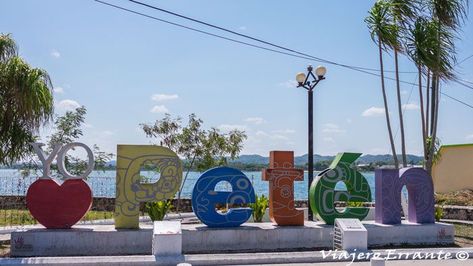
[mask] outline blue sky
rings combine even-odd
[[[46,69],[51,76],[55,89],[56,112],[60,114],[77,105],[85,105],[88,110],[83,142],[89,145],[96,143],[106,151],[115,152],[117,144],[149,144],[138,124],[162,118],[165,112],[185,117],[192,113],[203,119],[206,127],[218,127],[224,130],[235,128],[243,129],[249,134],[242,154],[258,154],[267,156],[270,150],[294,150],[297,156],[307,152],[307,96],[305,90],[294,86],[295,73],[305,70],[308,64],[318,65],[319,63],[272,53],[209,37],[104,6],[91,0],[71,1],[21,1],[3,0],[0,5],[0,32],[12,34],[19,46],[21,55],[34,66]],[[373,68],[379,68],[377,49],[371,40],[364,19],[373,1],[189,1],[164,1],[142,0],[148,3],[327,59],[341,63]],[[327,64],[327,79],[318,85],[315,94],[315,153],[329,155],[345,151],[377,154],[390,152],[384,115],[379,78]],[[442,96],[439,127],[439,136],[444,144],[473,142],[473,110]],[[420,126],[417,86],[402,85],[406,129],[407,152],[421,155]],[[458,60],[473,55],[473,18],[463,28],[462,39],[458,41]],[[206,28],[154,11],[143,8],[123,0],[109,0],[109,2],[152,15],[202,29]],[[443,86],[443,92],[473,105],[473,90],[452,83]],[[394,82],[387,81],[388,93],[394,132],[398,129]],[[459,77],[473,82],[473,58],[458,66]],[[416,71],[411,62],[402,57],[400,65],[401,71]],[[402,80],[417,82],[416,74],[401,74]],[[393,58],[386,55],[386,69],[393,69]],[[46,136],[51,129],[44,129],[41,133]],[[400,137],[397,133],[396,141],[399,147]]]

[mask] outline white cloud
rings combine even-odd
[[[240,26],[238,29],[243,31],[247,29],[247,27],[245,26]]]
[[[408,110],[419,110],[420,108],[417,104],[411,103],[407,104],[402,105],[403,109]]]
[[[381,116],[385,114],[385,110],[384,108],[376,107],[371,107],[362,112],[362,116],[367,117],[377,117]]]
[[[54,87],[53,91],[55,92],[53,93],[62,94],[64,93],[64,89],[61,87]]]
[[[53,49],[50,54],[51,56],[55,58],[59,58],[61,56],[60,52],[54,49]]]
[[[81,106],[77,101],[69,99],[66,99],[61,101],[55,106],[60,110],[65,111],[69,111],[74,110],[79,107]]]
[[[469,134],[471,135],[467,135],[466,138],[467,140],[472,141],[473,141],[473,134]]]
[[[94,126],[93,125],[88,123],[84,123],[84,127],[87,128],[93,128]]]
[[[155,101],[159,102],[164,101],[173,100],[178,99],[178,95],[176,94],[153,94],[151,97],[152,100]]]
[[[323,127],[322,132],[326,133],[337,134],[341,134],[346,132],[346,130],[340,128],[338,125],[330,123],[327,123],[323,125]]]
[[[287,80],[287,81],[279,83],[278,85],[281,86],[288,88],[296,88],[298,85],[297,81],[293,80]]]
[[[266,122],[263,118],[259,117],[249,117],[244,120],[246,122],[247,122],[257,125],[261,124],[265,122]]]
[[[153,107],[150,111],[150,112],[155,113],[166,113],[170,111],[163,105],[157,105]]]
[[[218,128],[223,131],[240,130],[245,130],[246,128],[246,126],[245,125],[233,124],[221,124]]]

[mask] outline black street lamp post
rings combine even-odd
[[[313,215],[312,210],[310,204],[309,196],[310,186],[313,180],[313,174],[314,170],[313,161],[313,104],[313,91],[315,87],[321,80],[325,79],[326,68],[322,66],[318,66],[315,70],[315,74],[313,71],[313,68],[310,64],[307,68],[307,75],[301,72],[296,75],[296,80],[298,83],[297,87],[301,87],[305,88],[308,92],[308,195],[308,220],[311,221],[313,220]]]

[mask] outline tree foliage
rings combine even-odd
[[[389,111],[384,75],[383,50],[385,51],[390,48],[399,46],[397,35],[398,27],[393,21],[392,17],[390,14],[391,11],[389,3],[384,1],[377,1],[368,13],[370,14],[364,19],[369,29],[372,40],[377,44],[379,52],[381,87],[385,112],[386,121],[391,149],[396,169],[399,166],[392,130]]]
[[[83,135],[82,127],[87,113],[86,107],[82,106],[71,111],[67,111],[64,115],[57,117],[54,121],[54,130],[52,134],[46,138],[48,139],[47,143],[46,154],[50,153],[55,145],[63,145],[78,141]],[[86,170],[88,161],[70,152],[68,152],[65,156],[64,164],[69,173],[73,175],[78,175]],[[108,162],[113,158],[114,154],[102,151],[97,144],[94,144],[92,148],[92,152],[94,156],[94,170],[106,170]],[[28,176],[31,172],[40,169],[39,162],[35,156],[30,156],[29,160],[23,163],[23,166],[21,172]],[[64,177],[57,171],[57,165],[53,164],[51,167],[53,177],[60,179]]]
[[[16,42],[7,34],[0,34],[0,147],[0,164],[11,164],[28,156],[33,151],[29,143],[35,142],[35,135],[41,126],[49,122],[52,118],[54,110],[54,106],[52,90],[52,84],[48,73],[44,70],[32,67],[18,55]]]
[[[395,53],[396,69],[396,79],[398,79],[397,60],[397,51],[405,52],[408,57],[412,60],[418,69],[419,89],[422,123],[422,137],[426,162],[425,169],[430,173],[435,157],[435,146],[429,143],[438,142],[437,133],[440,90],[441,80],[444,84],[451,80],[455,80],[456,52],[455,42],[461,27],[466,19],[469,2],[468,0],[378,0],[373,6],[365,20],[371,32],[371,38],[380,46],[380,58],[382,50],[386,52],[392,49]],[[426,80],[426,85],[422,85],[423,80]],[[426,87],[424,104],[424,87]],[[398,103],[400,98],[398,94]]]
[[[83,106],[81,106],[72,111],[68,111],[63,115],[56,118],[54,123],[55,127],[55,131],[48,138],[47,147],[48,151],[52,151],[53,147],[58,144],[62,145],[78,141],[83,135],[82,127],[88,110]],[[71,174],[78,175],[86,170],[88,161],[74,155],[67,153],[64,162],[65,166]],[[98,145],[94,144],[92,148],[92,151],[94,155],[95,169],[100,170],[105,170],[106,164],[110,161],[114,154],[101,151]],[[57,175],[61,175],[58,172]]]
[[[57,118],[54,123],[56,131],[49,137],[48,144],[48,150],[51,151],[56,144],[62,144],[62,145],[73,142],[82,136],[83,132],[81,126],[84,122],[87,111],[85,107],[82,106],[77,108],[73,111],[67,111],[64,115]]]
[[[223,165],[227,164],[227,158],[233,159],[237,158],[243,146],[243,142],[246,138],[246,134],[242,131],[234,129],[227,133],[221,132],[218,128],[212,128],[207,130],[202,128],[203,121],[194,114],[189,115],[187,126],[182,126],[182,119],[179,117],[173,118],[170,114],[166,114],[163,119],[155,121],[155,124],[139,124],[148,138],[156,138],[160,141],[157,144],[168,147],[179,155],[187,160],[196,165],[198,170],[202,171],[211,167]]]
[[[215,127],[207,130],[202,128],[203,121],[194,114],[189,115],[187,125],[183,126],[181,117],[172,118],[170,114],[165,114],[164,118],[156,121],[152,124],[139,124],[148,138],[156,138],[160,141],[157,144],[168,147],[186,160],[187,171],[178,194],[178,203],[177,210],[179,210],[181,190],[187,179],[189,172],[195,165],[198,171],[203,171],[209,168],[217,166],[226,165],[228,158],[233,159],[237,158],[243,147],[243,142],[247,137],[244,131],[234,129],[225,134]]]

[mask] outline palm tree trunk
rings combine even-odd
[[[393,136],[389,117],[389,112],[386,93],[385,89],[384,74],[384,70],[382,52],[381,40],[379,38],[378,40],[379,54],[380,64],[381,86],[382,87],[383,99],[384,103],[386,120],[390,142],[394,163],[396,168],[399,168],[399,164],[395,148]]]
[[[418,85],[419,90],[419,94],[420,108],[421,114],[422,134],[422,142],[423,146],[424,158],[426,158],[427,151],[426,150],[426,133],[424,109],[424,105],[422,83],[422,74],[421,67],[422,66],[418,65],[418,73],[419,81],[418,79],[419,87]]]
[[[396,84],[397,94],[398,109],[400,126],[401,142],[402,155],[402,159],[403,167],[407,167],[407,160],[405,143],[404,124],[403,119],[402,104],[401,100],[400,83],[399,79],[398,62],[398,53],[396,49],[394,49],[395,65]]]
[[[426,111],[425,109],[426,115],[425,121],[426,125],[426,138],[429,134],[429,114],[430,96],[430,90],[431,92],[430,85],[430,69],[428,69],[427,72],[426,91]],[[424,160],[426,159],[424,156]]]
[[[433,134],[434,126],[435,114],[436,96],[436,82],[438,78],[436,74],[434,73],[432,76],[432,83],[431,90],[432,88],[431,95],[431,111],[430,124],[431,122],[430,129],[430,136],[434,135]]]
[[[432,100],[431,117],[431,134],[430,145],[428,148],[428,159],[426,165],[426,170],[431,176],[432,170],[435,154],[435,150],[437,134],[437,129],[439,97],[439,77],[434,73],[432,76],[432,97],[431,102]]]

